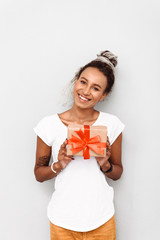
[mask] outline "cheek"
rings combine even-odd
[[[76,81],[73,88],[73,96],[75,96],[75,94],[78,88],[78,84],[77,81]]]
[[[98,100],[102,97],[103,93],[104,92],[98,92],[100,91],[96,92],[93,93],[94,99]]]
[[[75,92],[81,88],[81,85],[77,80],[74,85],[73,92]]]
[[[74,87],[74,90],[77,90],[78,84],[76,80]]]

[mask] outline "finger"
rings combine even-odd
[[[103,158],[101,157],[95,157],[98,163],[101,165],[101,163],[103,160]]]
[[[111,153],[111,148],[106,148],[106,153]]]
[[[66,156],[73,158],[75,157],[72,155],[67,155],[66,153]]]
[[[70,157],[68,158],[74,159],[74,156],[72,155],[67,155],[67,153],[65,153],[65,157]]]
[[[67,142],[67,140],[65,140],[61,146],[61,148],[66,148]]]
[[[107,141],[107,145],[106,152],[111,152],[111,148],[110,143],[111,142]]]
[[[66,161],[70,160],[68,161],[74,160],[74,157],[72,156],[68,156],[65,154],[61,155],[58,155],[58,160],[62,161],[60,160],[64,161],[68,160]]]
[[[111,155],[111,152],[107,152],[106,155],[107,159],[109,159]]]
[[[110,145],[109,137],[107,135],[107,145]]]
[[[109,144],[108,149],[110,152],[111,150],[111,146]]]
[[[64,142],[60,147],[60,150],[62,150],[66,149],[66,146]]]
[[[59,150],[59,154],[62,155],[73,157],[73,155],[67,155],[67,149],[65,148],[63,148]]]
[[[66,152],[62,150],[59,150],[58,157],[59,161],[60,159],[63,160],[66,154]]]
[[[63,157],[62,158],[66,157],[73,158],[75,157],[72,155],[67,155],[67,153],[66,148],[65,150],[61,150],[59,151],[59,155]]]
[[[107,148],[110,146],[110,142],[108,140],[107,143]]]
[[[67,156],[64,156],[63,160],[65,160],[69,161],[74,160],[74,157],[70,157],[66,155]]]

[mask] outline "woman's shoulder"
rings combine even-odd
[[[58,121],[57,115],[58,117],[57,113],[52,114],[46,115],[40,119],[38,123],[39,125],[49,127],[54,125],[57,124],[57,119]]]
[[[57,114],[49,114],[51,115],[47,115],[41,118],[37,124],[33,129],[36,134],[49,146],[52,146],[53,143],[57,133],[58,125],[58,121]]]
[[[56,120],[57,116],[57,113],[52,114],[46,115],[44,117],[43,116],[41,120],[46,121],[51,121]]]
[[[104,125],[102,124],[106,125],[106,124],[113,127],[114,128],[118,126],[123,126],[124,128],[124,125],[122,121],[121,121],[119,117],[113,114],[104,112],[101,112],[101,124]]]
[[[110,141],[111,145],[123,130],[125,127],[125,126],[117,116],[113,114],[102,112],[101,115],[102,117],[101,124],[107,127],[108,134]]]

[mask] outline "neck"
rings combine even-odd
[[[78,107],[74,105],[73,105],[71,109],[70,110],[70,116],[76,120],[81,121],[89,120],[92,119],[97,111],[93,108],[87,109],[83,109]]]

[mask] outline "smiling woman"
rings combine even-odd
[[[63,113],[47,116],[40,121],[34,129],[37,136],[37,145],[35,169],[34,171],[36,179],[41,182],[55,178],[55,190],[49,203],[47,212],[50,223],[51,240],[62,240],[82,239],[84,235],[88,240],[94,239],[101,240],[107,239],[110,240],[116,240],[114,213],[113,194],[113,189],[107,183],[105,176],[114,180],[120,179],[123,169],[121,158],[122,132],[124,128],[124,124],[115,116],[111,114],[97,111],[94,108],[96,104],[104,99],[111,90],[114,83],[114,68],[117,63],[117,57],[109,51],[102,51],[97,58],[84,66],[78,71],[72,81],[74,85],[73,94],[74,101],[72,107]],[[67,155],[66,149],[67,143],[67,127],[69,124],[94,125],[102,125],[107,127],[108,134],[107,139],[107,147],[105,157],[91,157],[87,160],[80,156]],[[49,160],[52,153],[53,159],[53,163],[49,167]]]
[[[73,93],[74,100],[77,104],[80,103],[86,103],[85,105],[81,104],[82,106],[86,107],[86,106],[90,107],[94,107],[97,102],[101,101],[105,98],[107,94],[105,91],[107,84],[107,79],[105,75],[96,68],[90,67],[88,67],[82,72],[79,78],[75,81],[75,85]]]

